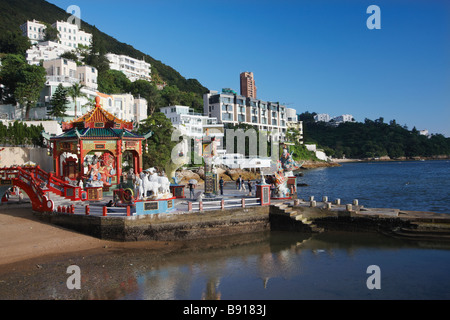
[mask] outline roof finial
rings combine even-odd
[[[100,98],[101,97],[97,96],[95,98],[96,107],[100,107]]]

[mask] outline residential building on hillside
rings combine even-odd
[[[58,43],[73,49],[80,46],[89,47],[92,42],[92,35],[78,28],[77,24],[73,24],[63,21],[56,21],[52,26],[58,31],[59,35]],[[32,44],[36,44],[45,40],[45,32],[46,28],[47,28],[45,24],[36,20],[28,21],[20,26],[23,35],[28,37]]]
[[[286,124],[287,122],[288,132],[290,128],[291,128],[295,129],[299,131],[300,136],[298,137],[300,144],[303,144],[303,122],[299,120],[298,119],[297,111],[294,109],[290,108],[286,108],[287,120]]]
[[[335,125],[336,125],[347,122],[354,122],[354,119],[352,115],[348,114],[345,114],[335,117],[332,119]]]
[[[28,21],[20,26],[23,36],[24,36],[28,37],[31,43],[35,44],[39,42],[44,41],[45,37],[45,32],[46,26],[42,23],[40,21],[34,20],[32,21]]]
[[[240,123],[244,123],[256,127],[258,130],[270,132],[274,135],[276,141],[284,141],[287,128],[287,122],[286,107],[276,102],[270,102],[243,96],[229,90],[223,90],[220,94],[216,91],[211,91],[203,96],[204,100],[204,114],[218,119],[219,123],[236,125]]]
[[[316,114],[314,117],[315,122],[328,122],[332,119],[331,118],[329,114],[325,114],[321,113],[323,114]]]
[[[140,60],[129,57],[129,56],[113,54],[114,53],[109,53],[105,55],[110,62],[110,69],[117,70],[123,72],[127,77],[129,79],[133,82],[137,80],[142,80],[151,81],[151,65],[144,60]]]
[[[73,24],[63,21],[58,21],[52,25],[52,26],[58,30],[59,34],[59,43],[73,48],[77,48],[80,46],[89,47],[92,42],[92,35],[78,28],[77,24]]]
[[[85,66],[79,66],[73,61],[69,59],[61,58],[56,58],[58,59],[48,60],[43,62],[43,66],[47,73],[47,79],[49,82],[66,83],[72,84],[76,83],[80,83],[88,88],[93,90],[97,90],[98,86],[97,77],[98,79],[98,72],[96,68],[84,65]]]
[[[240,75],[240,87],[241,91],[240,92],[242,96],[255,99],[257,98],[257,89],[255,83],[253,72],[242,72]]]
[[[224,128],[223,124],[219,124],[216,118],[209,117],[199,113],[195,113],[189,106],[181,106],[170,106],[161,108],[160,112],[162,112],[172,123],[174,127],[186,133],[187,137],[199,141],[207,136],[216,137],[217,149],[222,149],[223,145],[224,132]],[[196,150],[199,155],[202,153],[201,144],[197,145],[198,149]]]
[[[40,42],[32,46],[31,48],[27,50],[26,55],[26,59],[28,64],[33,65],[39,65],[42,61],[53,60],[58,58],[66,52],[70,52],[74,49],[56,42],[48,41],[46,42]]]

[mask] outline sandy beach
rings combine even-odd
[[[130,243],[114,242],[102,240],[58,227],[41,221],[33,215],[30,205],[16,205],[10,206],[4,204],[0,206],[0,273],[30,267],[34,267],[38,261],[45,261],[63,255],[71,255],[84,254],[89,251],[94,254],[98,252],[104,252],[108,250],[127,248],[135,248],[168,249],[173,246],[166,243],[154,242],[136,242]]]

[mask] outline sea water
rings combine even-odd
[[[254,234],[254,242],[217,249],[210,249],[191,254],[182,255],[173,263],[167,260],[167,265],[141,272],[136,277],[136,287],[128,292],[122,292],[116,299],[174,299],[292,300],[303,299],[450,299],[450,245],[437,242],[415,242],[390,238],[379,234],[336,232],[306,236],[298,233],[280,232]],[[450,161],[431,161],[348,163],[338,167],[309,170],[298,180],[308,186],[299,188],[299,197],[317,196],[342,199],[343,203],[358,199],[360,204],[374,208],[397,208],[405,210],[421,210],[448,213],[450,202]],[[371,266],[378,267],[378,289],[370,286],[372,272]],[[224,244],[234,238],[224,238]]]
[[[344,163],[341,167],[321,168],[304,171],[303,177],[298,177],[298,182],[308,186],[298,187],[298,194],[300,198],[309,199],[309,196],[314,196],[319,202],[323,196],[328,196],[329,201],[339,198],[342,204],[351,203],[354,199],[358,199],[359,204],[371,208],[391,208],[416,211],[428,211],[440,213],[450,213],[450,160],[434,160],[432,161],[410,161],[376,162]]]

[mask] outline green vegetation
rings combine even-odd
[[[46,73],[44,68],[40,66],[30,65],[27,64],[23,56],[15,54],[8,54],[2,60],[2,66],[0,70],[0,81],[4,86],[4,88],[0,90],[0,101],[6,104],[14,104],[19,103],[21,106],[26,108],[25,118],[29,119],[30,110],[35,106],[42,90],[44,87],[46,79],[45,77]]]
[[[143,135],[151,131],[154,134],[147,140],[148,146],[148,153],[144,145],[143,150],[143,164],[145,168],[154,167],[163,170],[167,164],[171,159],[171,154],[172,150],[179,141],[172,141],[172,133],[174,129],[171,122],[163,113],[156,112],[141,123],[138,129],[138,133]]]
[[[44,147],[42,132],[44,131],[43,125],[35,126],[34,125],[28,126],[20,121],[15,121],[15,122],[7,126],[0,122],[0,143],[3,145],[10,145],[14,146],[29,145]]]
[[[304,120],[304,137],[305,143],[313,143],[324,149],[327,154],[336,158],[372,158],[387,156],[391,158],[414,157],[427,157],[441,155],[450,155],[450,138],[447,138],[440,134],[435,134],[430,137],[420,135],[416,128],[410,130],[405,126],[398,125],[395,120],[385,123],[383,117],[376,120],[365,119],[364,123],[357,122],[351,123],[343,123],[336,127],[322,122],[315,123],[311,118],[311,113],[308,112],[300,115],[300,120]]]
[[[65,88],[64,88],[62,84],[59,84],[52,97],[50,102],[51,106],[48,115],[51,116],[58,118],[62,118],[66,116],[67,105],[69,102],[68,98],[69,90]]]

